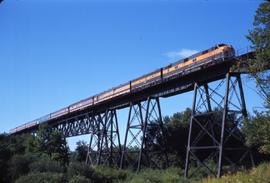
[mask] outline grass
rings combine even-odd
[[[235,173],[237,174],[226,175],[220,178],[221,179],[213,178],[209,178],[211,177],[202,180],[202,183],[270,183],[270,163],[264,163],[248,171],[243,171]]]
[[[157,170],[147,169],[143,170],[138,174],[133,173],[129,172],[129,176],[124,180],[120,182],[123,183],[270,183],[270,163],[264,163],[250,170],[246,170],[240,171],[234,174],[232,174],[224,175],[223,177],[219,178],[207,177],[209,178],[200,179],[201,175],[192,179],[187,180],[183,178],[183,170],[182,170],[178,168],[170,168],[166,170]]]

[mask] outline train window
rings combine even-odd
[[[194,58],[193,61],[194,63],[196,60],[196,58]]]
[[[206,50],[201,53],[203,54],[208,53],[208,50]]]
[[[184,62],[186,62],[190,59],[188,58],[186,58],[185,57]]]

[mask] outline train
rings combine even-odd
[[[235,51],[233,46],[225,44],[217,44],[215,46],[186,58],[180,60],[174,63],[150,73],[142,76],[136,79],[129,82],[113,88],[97,95],[90,97],[70,105],[66,107],[42,117],[30,122],[24,124],[11,130],[10,131],[10,135],[27,129],[32,128],[42,123],[59,118],[70,113],[76,112],[95,105],[110,99],[129,94],[131,92],[138,89],[143,88],[148,85],[157,82],[162,82],[163,79],[169,78],[175,75],[179,74],[187,69],[198,67],[211,62],[216,61],[222,61],[226,59],[231,58],[235,56]]]

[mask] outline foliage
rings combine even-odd
[[[29,172],[30,168],[29,169],[29,165],[37,158],[31,154],[27,154],[23,155],[19,154],[17,154],[12,157],[9,167],[9,172],[10,176],[13,181],[20,177],[20,176],[25,175]]]
[[[111,183],[118,182],[126,180],[129,176],[129,172],[124,170],[119,170],[119,169],[115,167],[116,168],[101,166],[95,168],[95,171],[92,177],[93,182],[98,183],[100,182],[105,183]]]
[[[213,178],[208,178],[203,180],[202,183],[243,183],[269,183],[270,177],[270,164],[268,164],[264,163],[266,164],[261,164],[261,165],[255,168],[250,171],[245,171],[239,172],[234,175],[226,175],[219,179]]]
[[[30,164],[29,166],[30,172],[46,172],[63,173],[64,171],[64,170],[60,163],[51,159],[46,155],[44,154],[35,161]]]
[[[60,132],[56,131],[50,131],[48,126],[46,125],[41,125],[37,134],[36,141],[34,144],[36,144],[34,150],[35,148],[34,152],[37,152],[41,154],[44,153],[48,154],[52,159],[58,161],[64,166],[66,166],[68,163],[69,162],[68,155],[69,148],[68,148],[66,140],[61,136]]]
[[[186,151],[185,146],[187,142],[189,122],[191,113],[191,109],[187,108],[184,112],[175,113],[174,115],[170,117],[168,116],[164,117],[164,125],[163,134],[158,132],[162,132],[161,126],[157,123],[153,125],[149,126],[149,130],[146,133],[146,141],[148,148],[152,151],[163,151],[163,153],[165,149],[168,153],[169,165],[174,166],[179,166],[184,167],[184,163],[185,155]],[[161,158],[154,153],[148,156],[151,156],[151,160],[158,163],[160,167],[164,167],[165,163],[165,158]]]
[[[8,168],[7,170],[9,160],[11,157],[11,152],[9,148],[9,142],[8,144],[9,138],[6,134],[0,134],[0,182],[7,182],[9,181],[8,172]]]
[[[170,165],[173,166],[179,166],[184,167],[184,164],[186,152],[186,146],[187,142],[189,125],[191,113],[191,110],[192,109],[188,108],[184,111],[173,114],[173,116],[169,117],[165,117],[164,121],[165,123],[165,134],[167,146],[167,151],[171,153],[169,153],[170,161]]]
[[[31,173],[27,175],[23,176],[22,176],[14,183],[63,183],[68,182],[65,179],[63,174],[59,173],[43,173],[38,172],[34,173]]]
[[[246,137],[246,141],[247,145],[252,146],[258,147],[258,148],[261,153],[268,154],[270,155],[270,117],[269,113],[258,113],[257,111],[256,116],[255,116],[249,120],[245,121],[243,129],[243,131]]]
[[[250,31],[248,36],[247,37],[256,53],[255,60],[253,60],[249,66],[249,70],[253,77],[256,79],[259,90],[261,94],[265,99],[267,104],[269,105],[270,99],[270,75],[269,70],[265,70],[270,68],[270,12],[270,2],[268,1],[264,1],[264,2],[260,4],[259,8],[257,9],[253,24],[254,27],[252,31]]]
[[[75,155],[75,159],[80,162],[82,162],[86,160],[87,153],[88,151],[88,147],[86,142],[84,141],[78,141],[76,144]]]
[[[70,183],[91,183],[92,181],[83,176],[80,176],[78,175],[73,177],[67,182]]]
[[[171,169],[163,170],[159,170],[147,169],[143,170],[138,174],[134,174],[132,178],[128,181],[126,181],[124,182],[131,183],[186,183],[190,181],[184,179],[182,175],[182,171],[181,169],[173,168],[169,168]]]
[[[48,152],[52,159],[60,162],[64,165],[67,165],[68,163],[68,151],[69,151],[66,140],[63,138],[59,132],[53,131],[50,135],[50,137],[47,145],[48,147]]]
[[[74,162],[70,163],[68,167],[67,172],[68,177],[81,176],[88,178],[91,178],[93,174],[94,170],[88,165],[87,165],[84,163],[77,162]]]
[[[29,149],[28,146],[28,142],[34,137],[30,134],[21,134],[23,135],[10,136],[8,140],[9,145],[9,149],[11,152],[11,154],[24,154]]]

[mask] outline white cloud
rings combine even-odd
[[[171,59],[180,59],[188,57],[194,54],[198,53],[198,51],[197,50],[187,49],[182,49],[179,51],[173,51],[165,53],[165,55]]]

